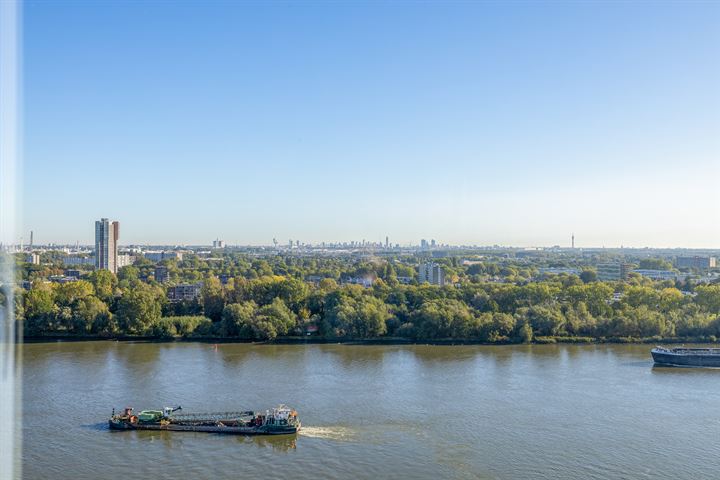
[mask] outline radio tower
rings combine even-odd
[[[573,249],[575,248],[574,241],[574,233],[572,233],[571,238],[571,248]]]

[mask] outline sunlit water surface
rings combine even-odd
[[[239,344],[90,342],[31,344],[23,345],[23,476],[28,479],[119,479],[330,478],[353,479],[404,478],[665,479],[720,478],[720,370],[653,368],[648,346],[440,346],[254,345]],[[113,407],[134,406],[136,410],[181,405],[186,412],[268,408],[283,402],[297,409],[304,426],[299,436],[245,437],[179,432],[112,432],[105,424]]]

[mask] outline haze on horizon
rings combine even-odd
[[[83,3],[27,1],[24,10],[24,170],[22,215],[24,238],[34,229],[36,243],[92,243],[94,220],[104,217],[120,220],[121,244],[207,244],[217,236],[230,244],[270,244],[274,236],[282,245],[290,239],[306,242],[365,240],[408,244],[431,238],[450,244],[534,246],[569,245],[572,231],[579,247],[720,247],[717,184],[720,166],[720,4],[716,3],[458,3],[233,5],[217,3]]]

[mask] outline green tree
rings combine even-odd
[[[385,334],[387,330],[386,321],[392,317],[385,303],[378,299],[369,295],[365,295],[354,288],[347,288],[340,291],[332,292],[326,300],[327,308],[323,330],[326,336],[333,337],[341,337],[348,336],[358,338],[367,338],[379,336]]]
[[[425,302],[412,316],[419,338],[462,338],[479,335],[480,322],[474,316],[470,308],[462,302],[454,299],[441,299]]]
[[[25,297],[25,308],[26,316],[30,318],[52,314],[55,308],[55,296],[53,288],[50,284],[42,283],[35,283]]]
[[[235,303],[226,305],[223,311],[220,326],[220,333],[222,336],[248,338],[246,339],[254,338],[254,333],[252,329],[253,320],[257,306],[254,302]]]
[[[111,319],[111,314],[106,304],[96,297],[92,296],[88,296],[77,302],[73,312],[73,319],[72,330],[77,333],[87,333],[91,331],[97,332],[107,329]]]
[[[192,316],[186,315],[184,316],[174,316],[166,317],[169,321],[173,322],[177,334],[184,336],[191,336],[199,326],[209,321],[206,317],[195,315]]]
[[[505,313],[496,313],[498,312],[492,314],[492,320],[493,332],[497,338],[508,337],[514,330],[516,325],[516,321],[512,315]]]
[[[585,283],[597,282],[597,271],[594,269],[583,269],[583,270],[580,274],[580,279]]]
[[[705,285],[696,287],[695,292],[696,292],[695,303],[697,305],[702,309],[707,312],[716,314],[720,312],[720,285]]]
[[[73,306],[78,301],[94,295],[94,288],[90,282],[82,280],[64,283],[56,286],[55,293],[55,300],[59,305],[66,306]]]
[[[684,302],[684,296],[681,291],[676,288],[672,287],[664,288],[660,291],[660,307],[663,312],[669,312],[678,309]]]
[[[225,304],[224,292],[221,283],[217,277],[213,276],[209,276],[204,282],[201,292],[201,299],[203,306],[205,315],[215,321],[220,321]]]
[[[622,303],[629,305],[633,307],[648,306],[656,308],[660,305],[660,293],[651,287],[645,286],[630,286],[625,289],[624,295],[622,299]]]
[[[567,305],[565,313],[565,327],[568,334],[581,334],[594,336],[597,323],[595,318],[589,311],[585,302],[580,301],[572,305]]]
[[[151,325],[161,319],[162,304],[164,297],[160,288],[140,283],[126,291],[124,293],[118,304],[117,319],[119,327],[123,332],[134,334],[141,334]]]
[[[531,343],[533,339],[533,330],[531,326],[527,323],[523,323],[520,328],[519,333],[519,338],[522,343]]]
[[[117,277],[111,272],[107,270],[97,270],[92,272],[89,279],[93,286],[97,297],[104,302],[108,304],[112,301],[117,287],[118,281]]]
[[[150,336],[162,338],[172,338],[177,335],[177,331],[172,317],[165,317],[163,318],[159,318],[151,323],[146,329],[146,334]]]
[[[337,282],[334,279],[330,278],[323,278],[319,283],[319,287],[321,290],[328,291],[334,290],[338,288]]]
[[[557,335],[565,332],[564,331],[565,317],[557,306],[536,306],[525,309],[524,314],[534,333],[543,336]]]
[[[297,320],[295,314],[290,310],[282,299],[278,297],[273,302],[258,309],[253,326],[256,338],[273,340],[277,335],[287,335],[297,324]]]
[[[561,298],[577,309],[579,303],[583,303],[592,315],[597,316],[610,313],[611,309],[609,305],[614,293],[613,288],[607,284],[602,282],[595,282],[588,284],[568,287],[564,292]]]
[[[119,269],[118,274],[118,278],[120,282],[125,281],[129,283],[133,283],[139,281],[139,275],[140,271],[136,266],[132,265],[128,265]]]

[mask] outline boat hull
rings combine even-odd
[[[667,351],[659,351],[653,350],[651,353],[655,364],[670,366],[697,367],[709,367],[720,368],[720,355],[711,355],[679,353],[675,353]]]
[[[161,431],[198,432],[227,434],[242,435],[286,435],[298,433],[300,426],[284,426],[279,425],[271,426],[267,425],[256,427],[244,427],[222,426],[169,424],[164,425],[152,423],[151,424],[131,423],[109,420],[109,428],[113,430],[138,430]]]

